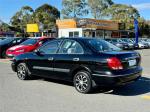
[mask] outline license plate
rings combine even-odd
[[[136,59],[132,60],[127,61],[129,62],[129,66],[135,66],[136,64]]]

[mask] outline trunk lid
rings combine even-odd
[[[111,57],[115,57],[119,59],[120,60],[123,67],[123,69],[127,69],[134,68],[138,66],[140,66],[141,61],[141,57],[140,54],[134,51],[112,51],[110,52],[105,52],[106,56],[107,54],[109,58],[110,57],[111,59]]]

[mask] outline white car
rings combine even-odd
[[[146,47],[143,43],[139,42],[138,44],[140,49],[141,48],[142,49]]]

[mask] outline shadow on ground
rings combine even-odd
[[[120,88],[117,88],[112,91],[113,92],[109,94],[112,94],[116,95],[129,96],[133,96],[145,94],[150,92],[150,78],[145,77],[141,77],[139,80],[131,84],[124,86]]]
[[[132,83],[125,86],[113,88],[103,87],[104,88],[99,87],[94,89],[94,91],[90,94],[101,94],[99,93],[108,94],[116,95],[127,96],[133,96],[145,94],[150,92],[150,78],[145,77],[141,77],[140,79],[135,82]],[[55,83],[60,84],[62,84],[66,86],[72,86],[73,88],[73,83],[65,81],[56,80],[52,79],[40,79],[38,80],[42,80]]]

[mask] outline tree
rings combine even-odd
[[[20,29],[22,33],[23,31],[24,33],[24,31],[26,27],[27,22],[28,23],[32,23],[32,16],[34,11],[31,7],[27,6],[25,6],[21,8],[22,9],[18,11],[18,13],[17,11],[13,17],[12,17],[10,22],[13,27],[17,29]]]
[[[60,18],[60,11],[58,11],[58,9],[48,4],[45,4],[41,6],[36,9],[34,15],[34,21],[40,25],[41,27],[42,25],[42,30],[48,30],[54,27],[56,22],[56,19]]]
[[[88,4],[90,8],[91,12],[91,13],[95,19],[99,19],[102,18],[103,15],[104,17],[103,12],[103,11],[109,7],[113,4],[112,0],[88,0]]]
[[[33,15],[34,11],[31,7],[27,6],[25,6],[21,8],[22,15],[23,17],[23,21],[25,24],[30,23],[34,22],[33,21]]]
[[[8,32],[10,29],[9,30],[9,25],[5,23],[1,23],[0,26],[0,31]]]
[[[105,12],[105,16],[106,15],[112,19],[113,20],[118,20],[124,22],[130,21],[132,17],[137,18],[141,17],[140,16],[140,15],[137,9],[131,6],[120,4],[113,4],[112,6],[108,8],[103,12]]]
[[[140,36],[145,37],[150,37],[150,23],[149,25],[148,21],[144,20],[144,18],[140,18],[139,20],[138,18],[139,24],[139,30]]]
[[[88,13],[88,5],[86,1],[87,0],[63,0],[62,3],[62,7],[63,5],[62,11],[61,11],[64,18],[75,18],[87,15]]]
[[[140,17],[140,15],[137,9],[131,6],[120,4],[113,4],[112,6],[104,10],[104,15],[105,15],[111,19],[112,20],[118,21],[124,24],[125,24],[125,28],[124,29],[128,30],[132,30],[134,27],[133,20],[134,22],[133,18],[139,19]]]
[[[47,30],[53,28],[51,27],[55,26],[55,20],[59,18],[60,18],[60,13],[57,8],[54,7],[48,4],[45,4],[39,7],[34,11],[31,7],[27,6],[22,7],[18,12],[17,11],[13,17],[12,17],[10,22],[12,26],[18,30],[20,29],[20,32],[24,33],[24,31],[26,27],[27,24],[32,23],[36,23],[42,26],[43,26],[43,30]]]
[[[0,21],[0,33],[2,31],[3,32],[7,32],[11,31],[10,26],[6,23],[4,23],[1,19]]]

